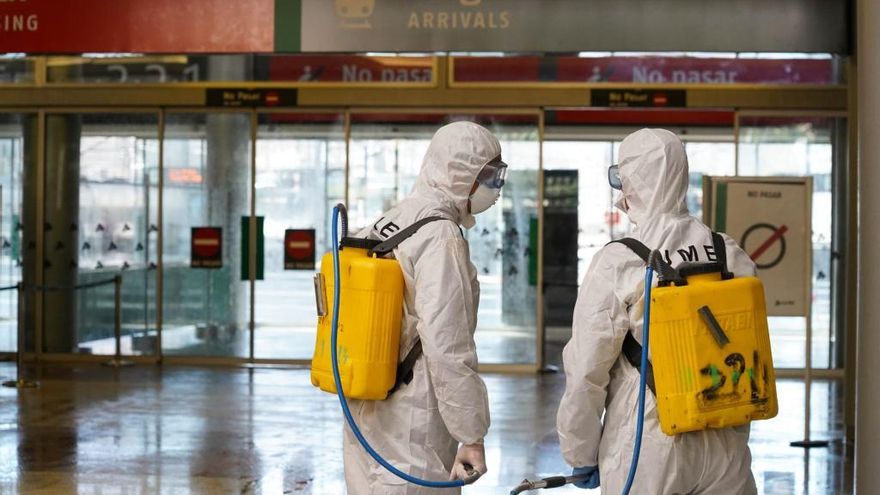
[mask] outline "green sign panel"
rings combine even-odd
[[[530,245],[528,260],[528,281],[530,286],[537,286],[538,270],[538,235],[539,227],[537,218],[533,217],[529,221],[529,247]]]
[[[249,280],[250,254],[250,217],[244,215],[241,219],[241,230],[242,234],[241,239],[241,280]],[[264,220],[264,216],[256,216],[256,269],[255,280],[264,280],[264,235],[263,230]]]

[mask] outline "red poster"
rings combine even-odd
[[[428,83],[432,82],[433,61],[432,57],[395,57],[340,55],[290,55],[286,56],[275,56],[270,59],[270,80],[278,81],[366,83],[370,82],[401,83]]]
[[[454,61],[455,82],[608,82],[658,84],[724,84],[747,83],[797,84],[831,84],[835,82],[832,59],[758,59],[644,56],[583,57],[563,56],[516,56],[512,57],[457,57]]]
[[[0,2],[0,52],[52,53],[113,52],[122,53],[249,53],[272,52],[274,47],[274,0],[81,0],[71,1],[30,0]]]

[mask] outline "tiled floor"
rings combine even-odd
[[[139,366],[118,370],[85,365],[50,365],[28,369],[28,377],[39,380],[41,388],[29,390],[0,389],[0,494],[116,494],[189,493],[342,494],[341,417],[335,397],[312,389],[307,370],[262,368],[254,369]],[[824,381],[813,384],[813,437],[833,440],[831,447],[806,453],[787,444],[803,436],[803,382],[779,381],[781,413],[777,419],[755,424],[752,437],[753,467],[761,494],[851,493],[851,458],[843,454],[841,415],[841,383]],[[558,451],[554,427],[556,407],[565,381],[561,375],[487,375],[493,424],[486,442],[490,472],[464,494],[505,494],[523,478],[556,474],[567,470]],[[12,378],[14,366],[0,363],[0,378]],[[591,493],[567,487],[549,493]]]

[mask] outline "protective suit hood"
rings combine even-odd
[[[468,201],[472,187],[478,174],[486,164],[501,154],[500,144],[495,136],[487,129],[472,122],[461,121],[452,123],[440,128],[432,138],[422,164],[420,172],[410,196],[414,196],[435,201],[445,206],[455,221],[467,228],[471,228],[475,222],[474,217],[468,211]]]
[[[659,215],[683,216],[688,214],[686,195],[688,184],[688,163],[683,144],[675,134],[663,129],[642,129],[627,136],[620,145],[618,161],[622,190],[616,205],[627,214],[633,223],[643,226]]]

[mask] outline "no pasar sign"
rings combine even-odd
[[[285,257],[284,264],[285,270],[313,270],[315,267],[315,229],[289,229],[285,231],[284,248]]]

